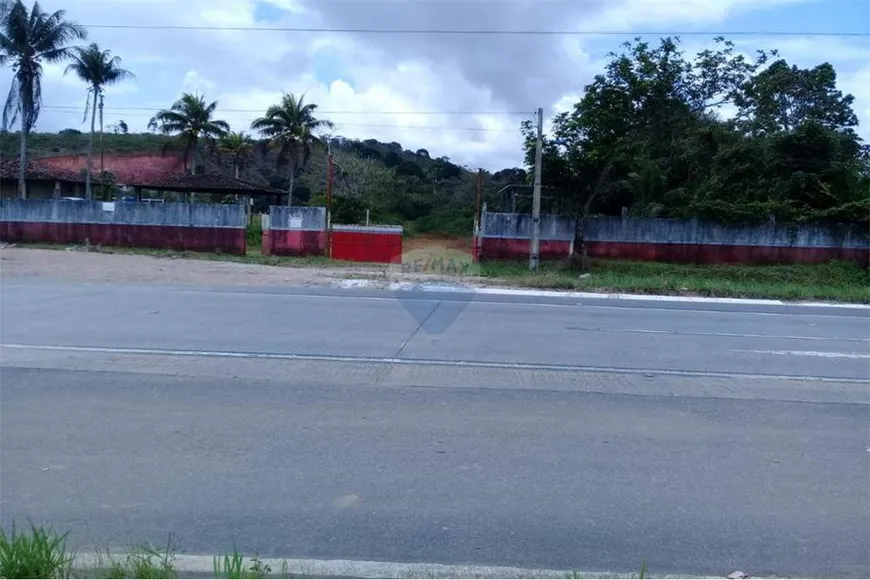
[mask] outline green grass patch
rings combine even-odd
[[[98,577],[113,579],[167,579],[176,578],[177,574],[174,562],[175,558],[170,539],[165,548],[158,548],[151,546],[142,546],[120,559],[115,559],[108,555],[106,565],[99,567],[103,568],[102,574],[97,574]]]
[[[273,573],[271,567],[263,562],[257,554],[249,559],[244,557],[237,549],[231,554],[226,554],[221,557],[215,557],[213,567],[213,577],[223,579],[262,579]],[[284,562],[283,570],[279,571],[281,576],[287,576],[286,562]]]
[[[845,302],[870,303],[870,270],[845,262],[833,262],[822,264],[779,265],[772,266],[675,264],[605,260],[593,260],[589,275],[582,277],[566,268],[563,262],[543,263],[538,273],[528,272],[528,262],[492,262],[481,264],[481,275],[508,284],[539,288],[696,296],[781,299],[786,300],[832,300]]]
[[[13,523],[9,536],[0,528],[0,578],[63,578],[69,576],[74,555],[66,549],[67,534],[57,534],[49,528],[31,526],[29,531],[21,532],[16,530]]]

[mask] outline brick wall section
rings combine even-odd
[[[37,242],[118,246],[215,252],[244,255],[246,251],[245,211],[243,206],[220,204],[154,204],[130,202],[107,202],[29,199],[25,200],[1,200],[0,205],[0,239],[7,242]]]
[[[816,224],[745,226],[735,227],[695,220],[614,218],[604,217],[589,219],[586,234],[589,254],[594,257],[688,263],[729,263],[762,264],[816,263],[837,260],[853,261],[866,267],[870,264],[870,234],[866,225],[857,224],[837,225]],[[479,242],[481,259],[527,259],[530,250],[531,216],[527,214],[487,213],[483,216]],[[558,216],[541,216],[541,255],[545,260],[566,257],[572,249],[574,221]]]

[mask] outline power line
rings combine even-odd
[[[870,37],[870,33],[866,32],[797,31],[765,30],[749,31],[745,30],[729,31],[659,31],[613,30],[497,30],[475,29],[394,29],[356,28],[233,26],[110,24],[89,24],[86,28],[108,29],[163,30],[188,31],[217,31],[315,33],[381,34],[386,35],[435,35],[506,36],[768,36],[845,37]]]
[[[478,127],[433,126],[417,125],[402,125],[380,124],[354,123],[340,123],[335,123],[339,129],[348,127],[369,128],[374,128],[422,130],[463,131],[473,132],[496,133],[500,132],[511,133],[516,133],[520,129],[509,129]],[[81,109],[53,109],[42,107],[41,111],[47,113],[54,113],[65,114],[78,113]],[[134,117],[143,118],[151,117],[151,115],[141,112],[131,112],[130,115]]]
[[[479,115],[500,116],[530,116],[534,112],[524,111],[382,111],[322,110],[318,109],[316,114],[329,115],[392,115],[463,116]],[[122,106],[104,107],[104,111],[114,111],[118,112],[129,111],[156,111],[166,107]],[[233,109],[221,108],[220,112],[233,113],[240,113],[263,114],[266,110],[252,109]],[[43,105],[42,109],[52,109],[77,111],[83,108],[78,105]]]

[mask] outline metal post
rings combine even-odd
[[[540,239],[541,184],[542,174],[543,121],[543,109],[539,108],[537,112],[537,132],[533,196],[532,219],[531,246],[529,267],[531,271],[537,271],[539,264]]]

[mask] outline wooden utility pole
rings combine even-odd
[[[530,258],[529,267],[531,271],[535,271],[539,268],[540,254],[540,222],[541,200],[542,160],[543,134],[543,109],[539,108],[537,112],[537,132],[534,177],[532,214],[532,224]]]
[[[479,168],[478,172],[476,193],[475,214],[474,216],[475,224],[478,224],[480,219],[480,210],[482,193],[483,175],[483,169]]]

